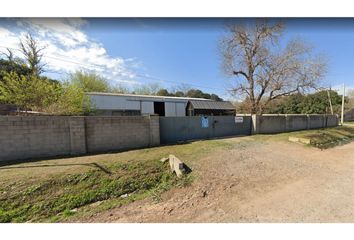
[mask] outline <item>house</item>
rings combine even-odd
[[[97,111],[97,115],[120,116],[157,114],[160,116],[186,116],[186,108],[188,101],[197,100],[201,102],[206,101],[210,102],[210,100],[197,98],[179,97],[160,96],[144,95],[127,94],[107,93],[93,92],[89,92],[85,94],[90,97],[90,99]]]
[[[189,100],[187,104],[187,115],[190,116],[197,116],[204,115],[202,116],[219,115],[235,115],[236,111],[235,106],[232,105],[231,102],[225,101],[212,101],[210,100],[206,101],[202,101],[198,99],[199,100]]]

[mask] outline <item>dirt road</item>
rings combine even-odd
[[[323,151],[294,143],[256,141],[246,138],[227,139],[233,143],[233,147],[227,151],[215,152],[207,157],[194,162],[187,162],[198,176],[191,186],[172,190],[164,194],[161,201],[157,203],[149,199],[132,203],[125,206],[107,211],[83,220],[89,222],[354,222],[354,142],[346,145]]]

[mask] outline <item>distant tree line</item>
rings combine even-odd
[[[163,88],[158,91],[157,91],[156,95],[163,96],[185,97],[197,98],[201,98],[210,99],[216,101],[223,101],[223,99],[218,96],[219,95],[206,93],[198,89],[189,89],[189,90],[185,92],[179,91],[174,92],[170,92],[166,89]]]
[[[333,90],[323,90],[315,93],[307,94],[296,93],[288,96],[284,96],[271,102],[263,109],[263,113],[276,114],[331,114],[330,101],[331,100],[334,115],[335,114],[341,114],[342,95],[338,94],[338,92]],[[247,113],[251,113],[251,103],[246,99],[241,103],[239,103],[237,108],[238,112]],[[345,103],[347,104],[354,100],[354,98],[345,97]]]

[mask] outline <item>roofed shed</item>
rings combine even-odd
[[[197,116],[201,115],[205,116],[220,115],[235,115],[236,111],[234,106],[230,102],[226,101],[205,101],[195,100],[191,100],[189,101],[188,101],[186,109],[187,109],[187,115],[190,116]]]

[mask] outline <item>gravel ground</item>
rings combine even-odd
[[[194,174],[198,176],[191,186],[171,190],[162,195],[162,200],[156,203],[149,199],[134,202],[125,206],[117,208],[80,220],[86,222],[354,222],[354,142],[349,144],[322,151],[294,143],[269,141],[265,142],[253,140],[249,137],[224,140],[233,142],[232,149],[214,152],[207,157],[191,163]]]

